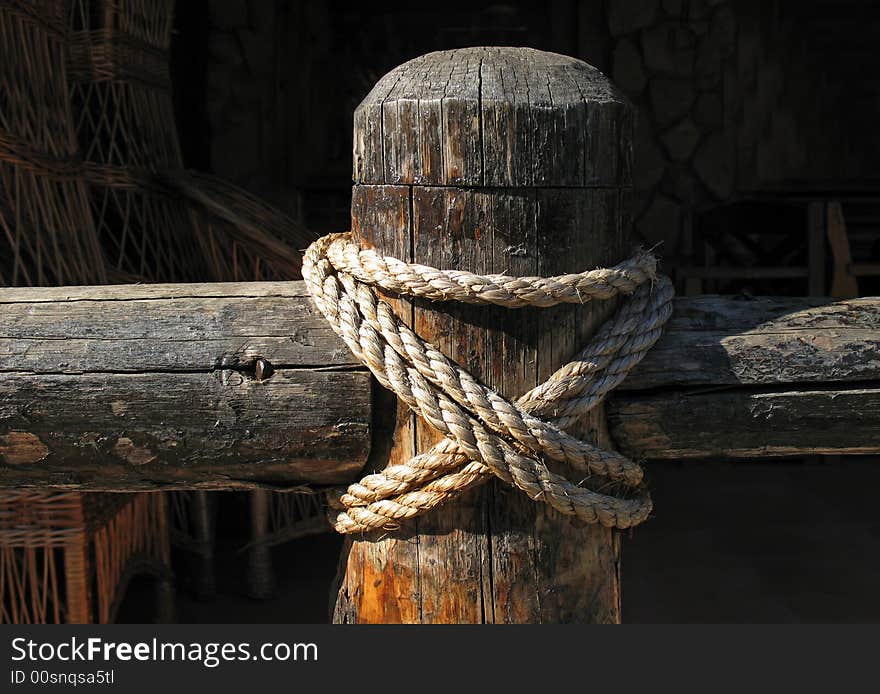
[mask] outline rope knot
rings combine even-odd
[[[390,466],[348,487],[338,500],[335,527],[341,533],[396,528],[401,520],[416,517],[495,476],[565,514],[608,527],[628,528],[644,521],[652,509],[640,465],[619,453],[576,438],[564,431],[602,401],[628,374],[656,342],[672,310],[673,289],[669,279],[656,273],[657,258],[644,250],[613,267],[553,277],[521,277],[442,270],[381,255],[353,244],[350,233],[328,235],[314,242],[304,254],[303,275],[316,306],[355,355],[382,383],[446,438],[404,464]],[[544,307],[624,296],[629,297],[574,358],[539,385],[513,403],[485,385],[402,323],[388,304],[377,296],[374,286],[401,295],[433,300],[498,305],[513,309],[528,306]],[[581,479],[576,483],[550,469],[551,461],[577,471]]]

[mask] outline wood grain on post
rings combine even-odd
[[[631,107],[602,74],[579,60],[529,49],[475,48],[432,53],[404,64],[384,77],[356,110],[352,230],[361,243],[389,255],[442,268],[521,275],[554,275],[617,263],[633,251],[626,234],[631,161]],[[619,622],[619,541],[614,532],[599,526],[585,526],[495,481],[397,530],[348,539],[334,618],[338,622],[504,622]],[[564,306],[541,310],[442,305],[394,299],[399,315],[424,337],[487,384],[513,400],[549,376],[585,343],[614,307],[607,305]],[[368,469],[404,461],[435,443],[438,435],[393,399],[388,400],[389,447],[374,450]],[[575,433],[608,444],[600,415],[582,423]]]

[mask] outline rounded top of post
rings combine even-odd
[[[631,178],[632,109],[626,98],[603,73],[579,59],[529,48],[477,47],[428,53],[393,69],[379,81],[355,111],[353,176],[355,183],[512,187],[567,186],[628,186]]]

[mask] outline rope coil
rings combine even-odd
[[[656,342],[672,310],[673,289],[669,279],[656,273],[656,257],[643,251],[616,267],[553,277],[518,277],[438,270],[357,248],[349,233],[328,235],[312,243],[303,257],[303,275],[315,305],[356,357],[370,369],[375,377],[446,438],[426,452],[401,465],[392,465],[349,486],[336,502],[335,528],[342,533],[397,528],[400,520],[417,517],[494,475],[563,513],[608,527],[629,528],[647,519],[652,507],[640,466],[620,453],[585,442],[564,431],[597,406],[629,373]],[[574,359],[513,404],[486,386],[403,324],[386,302],[378,298],[373,285],[400,294],[442,301],[490,303],[511,308],[576,303],[625,295],[630,296]],[[565,465],[582,478],[576,483],[549,468],[548,462]]]

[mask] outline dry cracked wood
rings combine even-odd
[[[169,486],[231,489],[263,484],[350,482],[365,462],[370,442],[370,380],[312,309],[301,282],[243,284],[1,289],[0,301],[0,485],[49,484],[82,489],[137,489]],[[820,453],[870,453],[880,451],[876,392],[880,377],[880,299],[866,298],[837,302],[813,298],[696,297],[679,299],[663,338],[608,402],[609,422],[617,444],[632,455],[651,458],[742,457]],[[256,358],[266,359],[275,372],[261,382],[256,379]],[[485,377],[498,384],[504,373]],[[574,335],[564,348],[576,349]]]
[[[383,78],[355,112],[353,234],[384,253],[443,268],[530,275],[564,273],[616,262],[631,251],[626,239],[631,153],[632,108],[600,72],[578,60],[530,49],[476,48],[431,53],[397,68]],[[493,482],[397,531],[347,540],[347,556],[334,618],[341,622],[501,622],[620,621],[617,535],[604,527],[579,525],[507,486]],[[611,307],[595,305],[516,310],[398,302],[399,315],[419,333],[491,386],[514,400],[562,365],[600,324]],[[431,447],[438,435],[398,405],[387,434],[389,446],[376,453],[369,466],[400,462]],[[605,436],[601,417],[589,417],[576,433],[594,440]]]
[[[864,298],[835,302],[813,298],[705,297],[679,299],[665,335],[609,401],[607,412],[612,435],[624,452],[651,459],[712,458],[753,458],[784,455],[877,453],[880,449],[880,298]]]
[[[335,483],[349,480],[361,469],[370,448],[371,387],[369,378],[312,307],[301,282],[272,283],[0,289],[0,485],[50,485],[76,489],[229,488]]]

